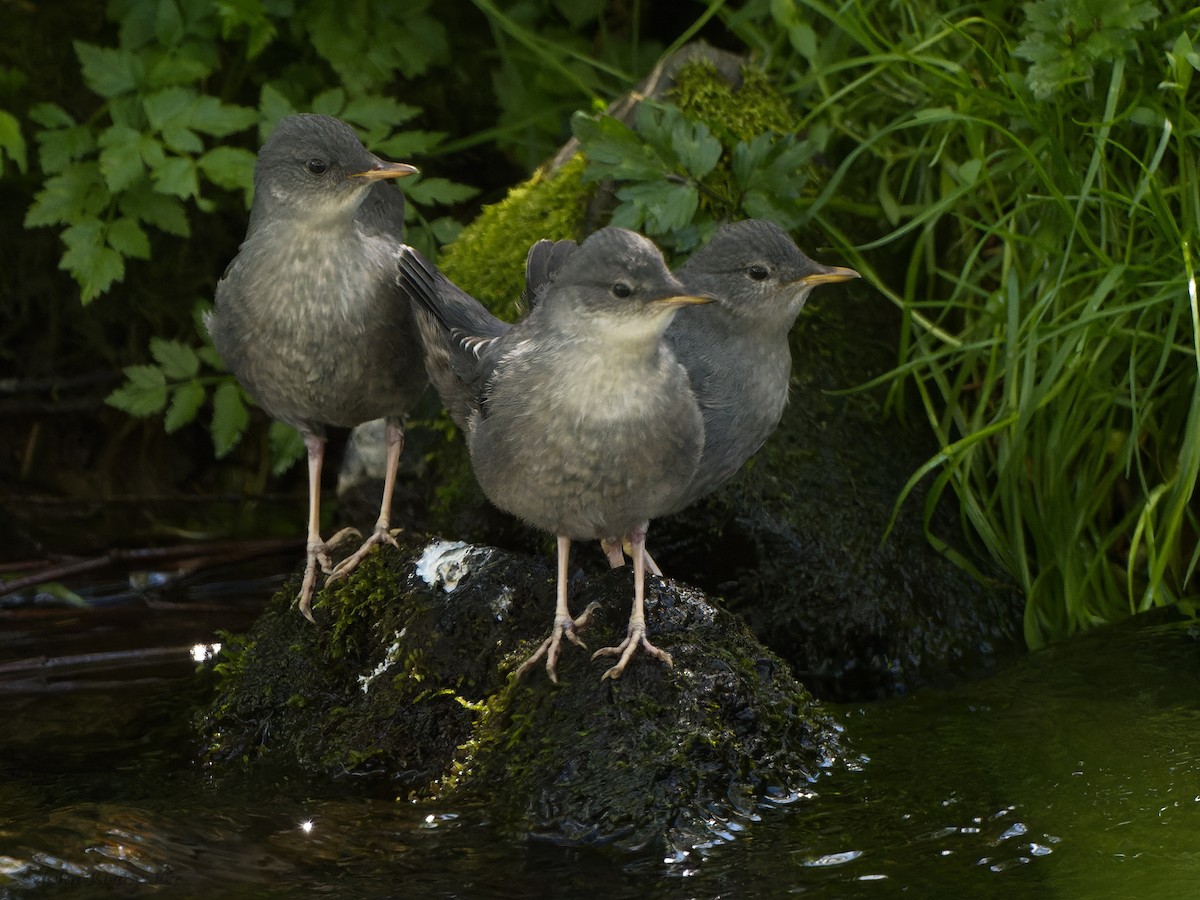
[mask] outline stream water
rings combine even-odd
[[[652,853],[634,855],[517,841],[499,836],[477,809],[403,803],[365,793],[360,785],[213,773],[196,764],[187,713],[195,694],[193,646],[211,643],[218,628],[244,629],[275,582],[209,588],[212,602],[163,608],[0,610],[0,896],[339,897],[515,898],[597,896],[646,900],[681,897],[932,897],[1191,898],[1200,893],[1200,633],[1183,623],[1139,621],[1095,632],[1031,655],[989,680],[877,703],[836,707],[855,763],[826,773],[805,797],[761,811],[761,820],[726,843],[673,864]]]

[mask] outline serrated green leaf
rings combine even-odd
[[[693,123],[681,118],[672,127],[670,138],[671,150],[689,175],[698,180],[702,179],[710,173],[720,159],[722,148],[720,143],[702,123]]]
[[[57,104],[51,103],[38,103],[29,110],[29,117],[36,123],[48,129],[60,129],[72,127],[76,124],[75,120],[67,111]]]
[[[101,148],[98,160],[100,170],[110,191],[115,194],[124,190],[144,176],[147,171],[140,150],[142,134],[134,128],[114,124],[101,133],[98,142]]]
[[[341,112],[340,117],[363,128],[366,133],[366,143],[373,148],[377,148],[379,142],[398,126],[416,117],[421,111],[419,107],[403,104],[391,97],[377,96],[358,97],[345,104]]]
[[[79,163],[71,166],[61,174],[47,180],[42,190],[37,193],[24,221],[25,227],[36,227],[78,222],[98,216],[108,205],[111,198],[96,163]]]
[[[339,116],[346,104],[346,92],[340,88],[332,88],[318,94],[312,101],[312,112],[332,116]]]
[[[184,206],[178,198],[160,193],[153,189],[148,182],[144,182],[127,191],[118,198],[118,206],[123,214],[173,235],[180,237],[188,237],[191,233]]]
[[[258,119],[258,111],[242,106],[222,103],[216,96],[202,95],[195,99],[188,113],[188,125],[197,131],[220,138],[243,131],[255,124]]]
[[[20,125],[16,117],[6,111],[0,110],[0,174],[3,173],[3,159],[6,154],[16,165],[19,171],[25,172],[27,167],[27,150],[25,140],[21,132]]]
[[[162,133],[163,140],[166,147],[180,154],[188,155],[199,154],[204,151],[204,143],[197,134],[189,128],[179,124],[172,123],[163,128]]]
[[[594,181],[609,178],[644,181],[658,179],[670,172],[671,168],[652,147],[630,128],[611,116],[590,117],[577,112],[572,119],[573,131],[590,163],[583,176],[585,181]]]
[[[181,342],[154,337],[150,342],[151,354],[160,367],[165,377],[175,381],[184,381],[194,378],[199,370],[199,358],[193,348]]]
[[[176,45],[182,40],[184,33],[184,23],[182,14],[177,4],[172,0],[158,0],[155,4],[156,11],[155,22],[155,34],[159,44],[169,47]]]
[[[227,371],[227,367],[222,358],[213,346],[209,344],[205,344],[196,349],[196,353],[203,363],[211,368],[221,371]]]
[[[83,78],[88,87],[102,97],[110,98],[131,92],[136,88],[140,70],[140,66],[135,55],[129,51],[103,48],[80,41],[74,41],[74,47],[81,66]]]
[[[290,469],[297,461],[306,456],[306,448],[302,435],[294,428],[281,422],[276,421],[271,423],[268,433],[272,475],[280,476]]]
[[[425,178],[415,182],[402,182],[402,188],[406,196],[418,205],[447,205],[464,201],[478,194],[478,189],[471,186],[457,183],[444,178]]]
[[[126,383],[108,395],[105,400],[107,404],[135,416],[143,418],[159,413],[166,405],[168,394],[162,371],[157,366],[143,365],[125,367]]]
[[[617,190],[617,197],[624,201],[633,203],[641,209],[647,234],[651,236],[661,235],[682,229],[690,224],[698,206],[699,200],[697,188],[692,184],[667,181],[630,184]]]
[[[168,433],[172,433],[195,420],[196,416],[206,397],[206,392],[203,386],[196,382],[192,381],[179,385],[172,393],[171,401],[164,420],[164,430]]]
[[[197,160],[197,165],[209,180],[221,187],[232,189],[251,189],[253,182],[253,170],[256,158],[255,154],[241,148],[222,146],[208,151]]]
[[[142,105],[152,130],[160,132],[170,125],[187,124],[189,111],[197,96],[197,92],[191,88],[176,86],[171,86],[153,92],[142,97]]]
[[[134,219],[126,217],[120,217],[108,223],[106,239],[108,246],[124,256],[140,259],[150,259],[150,246],[148,238],[145,232]]]
[[[211,430],[216,458],[223,458],[240,440],[249,422],[249,413],[245,404],[240,386],[232,378],[218,385],[213,395],[213,413]]]
[[[196,196],[199,192],[199,186],[196,165],[193,160],[183,157],[172,157],[167,159],[151,173],[156,189],[161,193],[185,199]]]
[[[74,126],[67,128],[39,132],[37,136],[39,144],[39,161],[43,172],[48,175],[65,172],[68,168],[82,160],[95,149],[95,137],[92,129],[86,126]]]
[[[407,130],[398,133],[388,139],[374,142],[371,147],[378,153],[395,160],[405,160],[427,155],[445,139],[446,132],[415,130]]]
[[[297,111],[290,100],[282,91],[270,84],[265,84],[260,91],[260,138],[264,140],[279,120]]]

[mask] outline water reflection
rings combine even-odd
[[[804,793],[779,797],[742,817],[711,821],[715,840],[698,852],[667,858],[653,847],[637,854],[505,840],[478,809],[398,802],[381,785],[309,782],[296,773],[272,777],[206,772],[195,763],[187,720],[195,661],[214,652],[217,623],[197,616],[167,624],[154,613],[119,619],[72,610],[34,621],[0,617],[0,741],[0,896],[94,897],[103,890],[168,896],[553,897],[603,892],[606,897],[655,898],[739,896],[891,897],[1191,896],[1200,860],[1200,781],[1197,641],[1181,627],[1122,627],[1054,647],[983,683],[839,710],[855,759],[825,772]]]

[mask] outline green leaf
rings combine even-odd
[[[68,271],[81,287],[81,301],[86,304],[107,290],[113,282],[121,280],[124,276],[124,262],[122,256],[105,244],[105,226],[97,219],[86,219],[62,231],[61,238],[68,248],[60,259],[59,268]]]
[[[219,371],[227,371],[228,369],[220,355],[211,344],[206,344],[196,348],[196,352],[201,361],[206,365]]]
[[[719,161],[722,151],[722,146],[705,125],[698,122],[691,122],[680,117],[671,128],[670,144],[672,151],[688,174],[698,180],[702,179],[710,173]]]
[[[167,233],[180,237],[188,237],[191,233],[184,206],[178,198],[160,193],[152,188],[147,180],[118,197],[118,206],[123,214]]]
[[[421,111],[419,107],[403,104],[391,97],[381,96],[366,96],[352,100],[344,105],[340,114],[341,118],[360,126],[366,131],[366,141],[369,146],[374,147],[398,126],[416,117]]]
[[[48,175],[61,173],[90,154],[96,148],[95,136],[91,128],[84,126],[72,126],[67,128],[42,131],[37,134],[39,146],[39,161],[43,172]]]
[[[306,448],[302,435],[294,428],[281,422],[276,421],[271,423],[268,434],[271,462],[271,470],[273,475],[280,476],[292,467],[297,461],[306,456]]]
[[[80,41],[74,41],[74,48],[81,65],[84,81],[94,92],[103,97],[110,98],[131,92],[136,88],[140,69],[136,56],[128,51],[103,48]]]
[[[122,217],[113,220],[108,224],[106,238],[107,245],[122,255],[139,259],[149,259],[151,255],[149,241],[145,232],[133,218]]]
[[[193,348],[180,342],[156,337],[151,339],[150,344],[151,354],[160,367],[166,378],[176,381],[185,381],[193,378],[198,374],[200,361]]]
[[[197,97],[197,93],[194,89],[180,86],[170,86],[146,95],[142,99],[142,105],[152,130],[160,132],[172,125],[182,125],[187,123],[190,110]]]
[[[253,182],[253,171],[256,158],[255,154],[241,148],[222,146],[208,151],[197,160],[198,167],[209,180],[221,187],[232,189],[251,189]]]
[[[232,134],[243,131],[255,124],[258,119],[257,111],[243,106],[223,103],[216,96],[202,95],[194,99],[188,113],[188,123],[191,128],[214,137],[226,137]]]
[[[270,84],[265,84],[260,91],[260,97],[259,108],[261,112],[260,127],[260,137],[264,138],[278,121],[288,115],[292,114],[297,111],[288,98],[282,91]]]
[[[76,126],[76,121],[67,111],[57,104],[51,103],[38,103],[29,110],[29,117],[36,123],[48,129],[62,129]]]
[[[168,433],[172,433],[195,420],[196,416],[206,397],[205,387],[196,382],[192,381],[181,384],[173,391],[171,401],[164,420],[164,430]]]
[[[184,36],[184,23],[182,14],[177,4],[172,0],[156,0],[155,34],[159,43],[168,47],[178,44]]]
[[[97,164],[93,163],[74,164],[61,174],[47,180],[42,190],[37,193],[24,221],[25,227],[35,227],[77,222],[98,216],[108,205],[111,196],[105,186]]]
[[[572,129],[591,165],[585,170],[584,181],[595,181],[610,177],[631,180],[650,180],[661,177],[669,172],[671,167],[630,128],[611,116],[592,117],[577,112],[572,118]]]
[[[3,175],[3,157],[6,155],[14,161],[19,171],[25,172],[27,167],[27,151],[26,144],[16,117],[6,111],[0,110],[0,175]]]
[[[132,415],[143,418],[156,414],[166,406],[168,394],[163,373],[158,367],[147,365],[136,365],[125,368],[126,384],[115,390],[106,397],[105,402]]]
[[[239,442],[249,422],[249,413],[243,399],[242,388],[231,378],[217,387],[213,395],[213,414],[211,430],[216,456],[222,459]]]
[[[434,177],[412,182],[402,180],[401,185],[406,196],[419,205],[448,205],[464,201],[478,194],[478,189],[471,186],[456,183],[444,178]]]
[[[189,128],[178,124],[169,124],[162,131],[163,140],[166,147],[182,155],[189,155],[198,154],[204,151],[204,143],[197,134]]]
[[[446,132],[440,132],[417,130],[405,130],[397,133],[388,139],[373,142],[372,147],[376,152],[395,160],[405,160],[429,154],[446,136]]]
[[[346,92],[340,88],[332,88],[318,94],[312,101],[312,112],[332,116],[339,116],[346,104]]]
[[[661,235],[681,229],[690,224],[697,209],[699,200],[697,188],[693,184],[663,181],[636,183],[620,188],[616,194],[619,199],[635,205],[641,212],[647,234],[652,236]]]
[[[117,194],[129,187],[146,174],[146,167],[140,149],[142,134],[135,129],[121,125],[113,125],[102,132],[99,138],[100,151],[98,164],[110,192]]]
[[[170,157],[152,171],[155,188],[161,193],[185,199],[197,196],[199,192],[199,187],[196,164],[192,159],[181,157]]]

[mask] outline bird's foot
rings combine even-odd
[[[556,617],[550,636],[540,645],[537,651],[523,662],[514,672],[513,680],[518,680],[544,656],[546,657],[546,669],[551,681],[558,684],[556,665],[564,635],[572,643],[586,650],[586,645],[578,636],[576,632],[587,627],[594,611],[599,607],[599,602],[590,603],[581,615],[573,619],[568,616]]]
[[[326,584],[330,584],[352,573],[373,548],[380,544],[388,544],[399,549],[397,541],[387,526],[377,526],[374,532],[364,541],[356,552],[339,562],[329,573]]]
[[[328,541],[310,541],[307,545],[307,555],[305,571],[300,592],[297,597],[299,610],[309,622],[316,623],[311,610],[312,601],[315,590],[318,569],[329,576],[334,570],[329,550],[351,536],[362,536],[355,528],[345,528],[338,532]]]
[[[603,674],[602,680],[620,678],[630,660],[639,647],[668,666],[673,665],[670,654],[653,645],[648,639],[644,623],[631,623],[625,640],[617,646],[602,648],[593,653],[592,660],[604,656],[620,656],[618,662]]]

